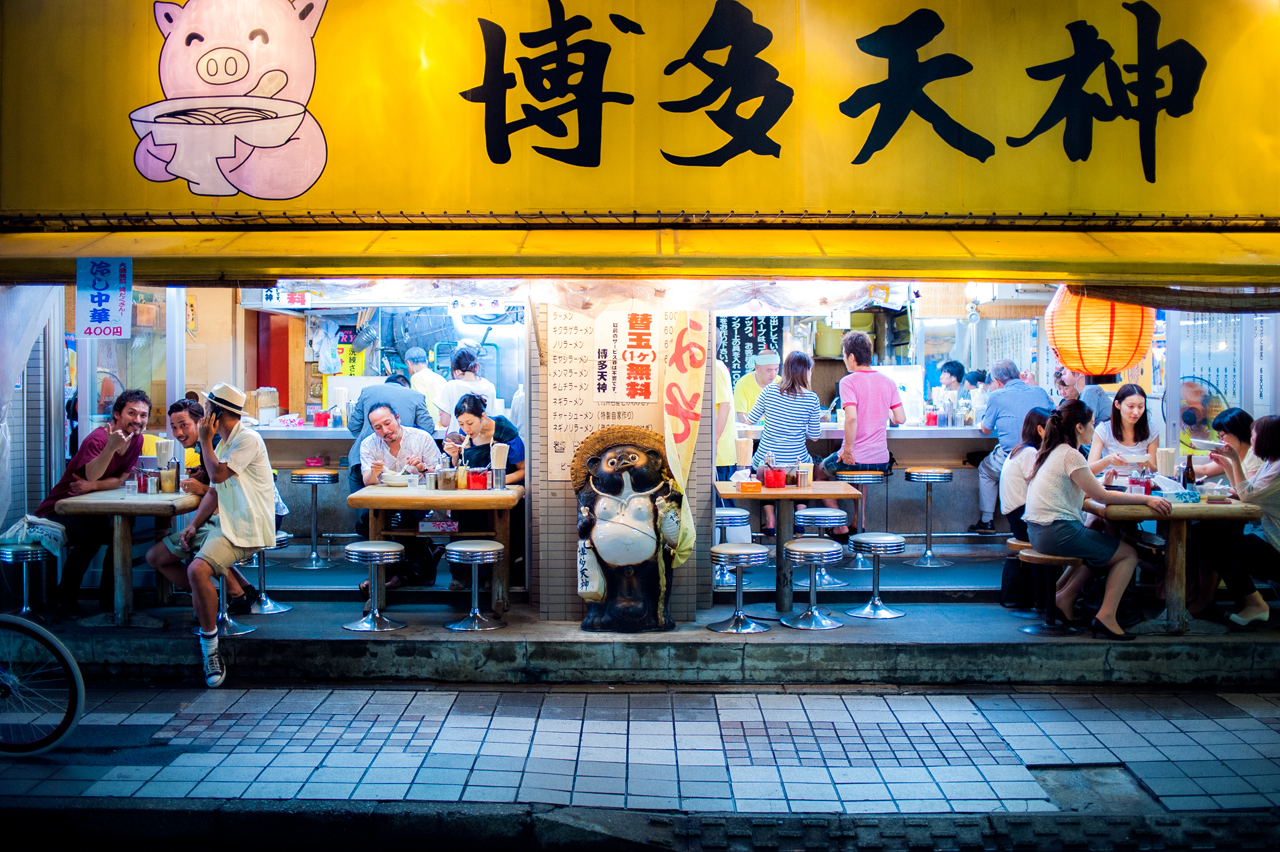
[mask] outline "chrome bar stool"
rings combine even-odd
[[[826,539],[825,530],[847,525],[849,516],[842,510],[823,507],[814,507],[795,511],[795,524],[805,529],[814,528],[818,530],[817,538]],[[828,574],[824,564],[818,566],[816,573],[816,581],[819,589],[837,588],[847,586],[847,582],[832,577]],[[794,582],[794,587],[801,589],[809,588],[809,581],[802,579]]]
[[[17,615],[33,620],[43,620],[30,607],[30,578],[33,567],[45,570],[48,563],[54,560],[53,554],[39,544],[15,544],[0,544],[0,562],[12,564],[21,567],[23,574],[23,585],[22,606]]]
[[[818,609],[816,573],[820,566],[840,563],[843,557],[843,549],[837,541],[823,537],[804,537],[788,541],[784,546],[785,555],[797,567],[807,566],[810,574],[809,589],[809,607],[799,614],[784,617],[779,620],[784,626],[804,630],[828,630],[841,627],[843,622],[824,614]]]
[[[304,569],[319,569],[333,567],[332,564],[321,559],[318,553],[318,486],[324,484],[335,484],[339,482],[339,474],[335,470],[316,467],[310,467],[291,471],[291,482],[296,484],[310,485],[312,490],[311,511],[311,552],[307,560],[295,566]]]
[[[906,481],[926,483],[926,549],[921,558],[905,563],[912,567],[933,568],[946,567],[955,564],[950,561],[935,557],[932,550],[932,533],[931,524],[932,502],[932,484],[937,483],[951,482],[953,478],[952,470],[945,468],[911,468],[905,472]]]
[[[1006,542],[1006,547],[1011,553],[1013,558],[1017,558],[1018,554],[1025,550],[1033,550],[1033,545],[1029,542],[1010,537]],[[1008,608],[1007,612],[1014,617],[1028,619],[1039,619],[1043,615],[1034,607],[1027,609]],[[1041,590],[1037,585],[1034,590],[1038,598]]]
[[[715,525],[720,535],[720,544],[728,544],[727,533],[730,527],[750,527],[750,513],[746,509],[730,507],[716,507],[715,512]],[[751,581],[742,577],[741,571],[734,571],[730,563],[718,563],[713,559],[714,572],[713,579],[713,587],[726,587],[731,586],[738,582],[742,585],[750,585]],[[738,580],[735,582],[735,572]],[[753,562],[748,564],[757,564]]]
[[[228,597],[226,591],[225,575],[218,575],[219,610],[217,616],[217,633],[219,637],[225,637],[243,635],[254,632],[258,627],[243,624],[234,620],[228,612]],[[261,550],[249,557],[235,563],[235,567],[243,570],[253,566]],[[197,636],[201,635],[201,629],[198,625],[191,630],[192,634]]]
[[[255,559],[258,571],[259,586],[259,598],[251,607],[251,612],[255,614],[276,614],[290,611],[293,606],[276,602],[268,597],[266,585],[266,551],[281,549],[288,546],[292,534],[282,531],[277,531],[274,545],[259,550],[255,555]]]
[[[356,533],[347,533],[328,532],[320,534],[320,538],[324,539],[324,543],[326,548],[325,557],[326,560],[332,560],[332,547],[334,543],[334,539],[339,539],[344,545],[350,541],[361,540],[361,536]]]
[[[858,514],[857,533],[866,532],[865,516],[867,499],[867,486],[884,484],[886,475],[883,471],[837,471],[836,480],[858,487],[861,491],[862,495],[858,502]],[[851,543],[848,550],[855,555],[855,560],[851,570],[860,571],[871,570],[872,566],[870,562],[863,553],[854,551]]]
[[[449,543],[446,547],[445,557],[451,564],[470,565],[472,574],[471,591],[471,609],[466,617],[458,621],[446,624],[445,628],[451,631],[477,631],[501,629],[507,626],[506,622],[492,620],[484,617],[479,611],[479,565],[484,564],[495,564],[500,561],[503,551],[503,546],[497,542],[485,540],[464,540]]]
[[[736,574],[735,597],[735,611],[729,619],[707,625],[709,630],[720,633],[749,634],[766,632],[771,628],[748,617],[743,611],[743,569],[747,566],[762,566],[768,563],[769,548],[754,543],[722,542],[711,548],[711,563],[715,568],[717,576],[723,571],[731,571]]]
[[[888,533],[862,533],[852,537],[850,541],[859,552],[870,553],[873,561],[872,586],[872,596],[870,602],[862,608],[848,610],[846,614],[853,617],[869,619],[889,619],[903,617],[905,613],[886,606],[881,601],[879,590],[880,568],[881,556],[905,553],[905,540],[902,536]]]
[[[379,604],[379,591],[384,588],[386,565],[400,562],[405,549],[402,544],[385,541],[359,541],[346,545],[344,551],[348,562],[369,565],[370,598],[370,610],[364,617],[354,622],[343,625],[344,629],[359,632],[385,632],[397,630],[407,626],[404,622],[388,619],[381,614]]]
[[[1020,628],[1021,632],[1041,636],[1074,636],[1082,634],[1082,629],[1064,623],[1059,623],[1056,618],[1056,582],[1066,568],[1083,565],[1083,560],[1077,557],[1062,557],[1043,554],[1031,549],[1018,552],[1019,560],[1032,566],[1039,586],[1043,589],[1044,624],[1030,624]]]

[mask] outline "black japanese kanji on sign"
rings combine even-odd
[[[688,113],[710,107],[728,92],[724,105],[706,112],[713,124],[733,138],[718,150],[695,156],[679,156],[662,152],[667,160],[678,165],[718,167],[744,152],[780,157],[781,146],[767,135],[793,102],[794,90],[779,80],[779,71],[757,56],[773,41],[772,31],[753,21],[752,12],[736,0],[717,0],[709,20],[684,57],[667,65],[663,74],[670,76],[689,63],[712,79],[702,92],[684,100],[663,102],[659,105],[669,112]],[[706,59],[706,53],[726,49],[728,54],[723,66]],[[737,113],[741,106],[755,99],[762,100],[749,117]]]
[[[534,125],[555,138],[568,137],[568,128],[560,116],[573,112],[577,113],[578,144],[571,148],[533,147],[541,155],[575,166],[598,167],[600,163],[604,103],[632,104],[635,98],[630,94],[604,91],[604,75],[612,47],[606,43],[585,38],[571,43],[569,38],[594,26],[589,18],[578,14],[566,20],[562,0],[547,0],[552,24],[545,30],[519,34],[522,45],[535,49],[553,45],[551,49],[537,56],[517,58],[525,88],[539,104],[568,99],[546,109],[523,103],[524,119],[507,122],[507,91],[516,87],[515,75],[505,70],[506,33],[497,23],[479,18],[485,52],[484,80],[481,85],[461,93],[465,100],[486,105],[484,123],[488,156],[493,163],[502,164],[511,160],[510,135]],[[634,31],[643,33],[636,24]]]
[[[884,81],[860,88],[838,108],[850,118],[857,118],[872,107],[880,105],[869,136],[853,163],[859,165],[868,162],[873,155],[887,146],[912,112],[924,119],[947,144],[967,155],[984,162],[995,153],[994,144],[955,121],[924,92],[925,86],[936,81],[969,73],[974,66],[956,54],[942,54],[921,62],[917,52],[943,31],[945,24],[937,13],[929,9],[919,9],[897,24],[888,25],[855,41],[861,52],[888,60],[888,76]]]
[[[1156,121],[1161,110],[1174,118],[1191,113],[1207,63],[1202,53],[1182,38],[1160,48],[1159,43],[1160,14],[1144,0],[1121,4],[1136,17],[1138,63],[1124,65],[1124,71],[1138,76],[1134,82],[1125,83],[1110,44],[1098,37],[1098,31],[1084,20],[1067,24],[1074,50],[1072,57],[1027,69],[1030,78],[1042,81],[1064,78],[1050,106],[1031,132],[1023,137],[1009,137],[1006,142],[1015,148],[1024,145],[1064,121],[1063,147],[1071,161],[1088,160],[1092,146],[1092,124],[1094,120],[1110,121],[1118,117],[1138,121],[1140,152],[1145,179],[1153,184],[1156,179]],[[1110,104],[1098,94],[1083,91],[1090,76],[1101,64],[1104,68]],[[1158,73],[1167,69],[1171,82],[1170,91],[1162,96],[1156,95],[1165,85]]]

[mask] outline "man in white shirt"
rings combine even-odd
[[[418,428],[403,426],[395,409],[390,403],[375,403],[368,411],[367,421],[374,432],[361,441],[359,464],[365,486],[377,485],[382,472],[420,474],[440,467],[441,453],[431,434]],[[417,566],[414,571],[387,577],[386,584],[389,589],[403,585],[434,585],[438,560],[425,539],[405,539],[406,563]],[[415,528],[429,514],[421,511],[400,511],[398,520],[393,517],[391,526]],[[367,539],[369,512],[362,509],[356,528],[358,534]],[[367,580],[361,583],[361,591],[367,589]]]
[[[433,419],[437,416],[435,402],[445,388],[447,383],[445,378],[429,367],[427,352],[420,347],[412,347],[405,352],[404,359],[409,372],[411,388],[423,394],[426,400],[427,408]]]
[[[213,689],[225,682],[226,668],[219,650],[217,629],[218,593],[213,577],[231,576],[234,564],[275,543],[275,506],[272,471],[263,439],[243,423],[245,392],[222,382],[210,389],[206,416],[200,421],[198,432],[203,462],[211,487],[205,494],[191,522],[179,537],[179,548],[196,554],[186,569],[185,584],[191,589],[195,613],[200,625],[200,640],[206,685]],[[218,526],[205,524],[217,512]],[[212,443],[215,433],[221,440],[216,450]]]

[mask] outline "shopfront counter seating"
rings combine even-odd
[[[767,632],[771,628],[748,617],[743,611],[743,581],[742,572],[746,566],[762,566],[767,564],[770,549],[762,545],[751,543],[722,542],[711,547],[711,562],[718,577],[723,570],[736,573],[735,598],[735,611],[729,619],[708,625],[709,630],[720,633],[749,634]]]
[[[745,509],[729,507],[716,507],[715,512],[715,525],[719,533],[719,544],[729,544],[727,534],[729,528],[750,527],[750,513]],[[713,564],[715,568],[713,575],[713,587],[725,587],[734,586],[736,581],[742,585],[750,585],[750,579],[742,578],[740,570],[736,572],[737,578],[735,582],[735,572],[730,563],[716,563],[713,558]]]
[[[867,619],[889,619],[903,617],[905,613],[886,606],[881,601],[879,587],[881,557],[885,555],[896,555],[905,552],[905,540],[902,536],[886,533],[864,533],[851,537],[850,541],[858,552],[871,554],[873,562],[872,585],[872,597],[868,604],[861,608],[847,610],[846,614],[853,617]]]
[[[452,564],[471,566],[471,607],[467,616],[461,620],[444,625],[448,630],[461,632],[493,630],[504,628],[508,625],[502,621],[492,620],[484,617],[479,611],[479,566],[483,564],[496,564],[502,559],[504,548],[499,542],[475,539],[450,542],[446,547],[445,558]]]
[[[856,533],[867,532],[865,518],[867,500],[865,496],[869,486],[880,485],[885,482],[886,474],[880,471],[837,471],[836,476],[837,480],[858,487],[864,495],[864,499],[859,502],[857,517]],[[855,551],[851,543],[848,550],[856,557],[851,569],[856,571],[871,570],[871,562],[863,553]]]
[[[1055,598],[1057,580],[1068,567],[1083,566],[1083,560],[1077,557],[1066,557],[1043,554],[1031,549],[1023,549],[1018,554],[1018,558],[1033,568],[1036,586],[1041,590],[1036,597],[1043,596],[1043,609],[1044,623],[1027,625],[1020,628],[1021,632],[1041,636],[1076,636],[1082,633],[1082,629],[1063,623],[1057,623],[1055,616],[1056,607]]]
[[[39,570],[42,577],[48,577],[48,567],[54,560],[53,554],[39,544],[16,544],[0,544],[0,562],[14,565],[22,569],[23,579],[22,607],[17,614],[25,618],[40,620],[30,607],[31,570]]]
[[[932,530],[931,525],[932,503],[932,485],[936,483],[945,483],[953,481],[953,473],[949,468],[928,467],[924,468],[909,468],[904,475],[907,481],[926,484],[925,503],[925,522],[926,548],[924,554],[918,559],[905,563],[910,566],[925,568],[935,568],[951,566],[953,562],[935,557],[932,550]]]
[[[217,633],[219,637],[225,637],[243,635],[253,632],[258,628],[235,621],[228,612],[228,597],[226,590],[225,575],[218,575],[218,586],[219,606],[217,618]],[[235,563],[235,567],[244,570],[254,565],[260,551],[253,555]],[[193,635],[200,636],[201,630],[198,625],[191,630]]]
[[[266,552],[270,550],[279,550],[287,547],[291,539],[291,534],[283,531],[277,531],[274,544],[259,551],[255,554],[255,563],[257,567],[259,598],[251,607],[251,612],[255,614],[277,614],[291,611],[292,606],[274,601],[268,596],[266,581],[266,571],[267,565]]]
[[[401,562],[405,548],[399,543],[383,541],[359,541],[346,545],[344,551],[348,562],[369,566],[370,597],[369,601],[370,609],[367,615],[357,621],[343,625],[344,629],[357,632],[388,632],[406,627],[405,623],[384,617],[380,611],[376,590],[385,587],[385,566]]]
[[[311,486],[312,495],[311,504],[311,551],[309,557],[303,562],[299,563],[296,567],[313,570],[331,567],[331,563],[322,560],[318,553],[319,532],[318,527],[318,486],[337,484],[340,480],[338,472],[332,469],[316,467],[308,467],[292,471],[290,478],[292,483]]]
[[[823,613],[818,607],[816,573],[821,566],[838,564],[843,558],[844,549],[837,541],[823,537],[802,537],[787,542],[784,548],[785,556],[795,569],[809,568],[809,607],[799,614],[782,617],[779,621],[785,626],[802,630],[829,630],[844,626],[842,622]]]

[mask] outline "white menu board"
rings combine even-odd
[[[1208,384],[1223,397],[1228,407],[1241,406],[1242,369],[1245,363],[1242,348],[1242,318],[1237,315],[1205,313],[1187,313],[1182,315],[1181,371],[1184,377],[1198,379]]]
[[[624,310],[605,311],[596,318],[554,306],[548,307],[547,430],[548,480],[568,482],[573,455],[586,436],[607,425],[632,425],[662,432],[661,378],[674,328],[674,312],[656,311],[644,303],[632,301]]]

